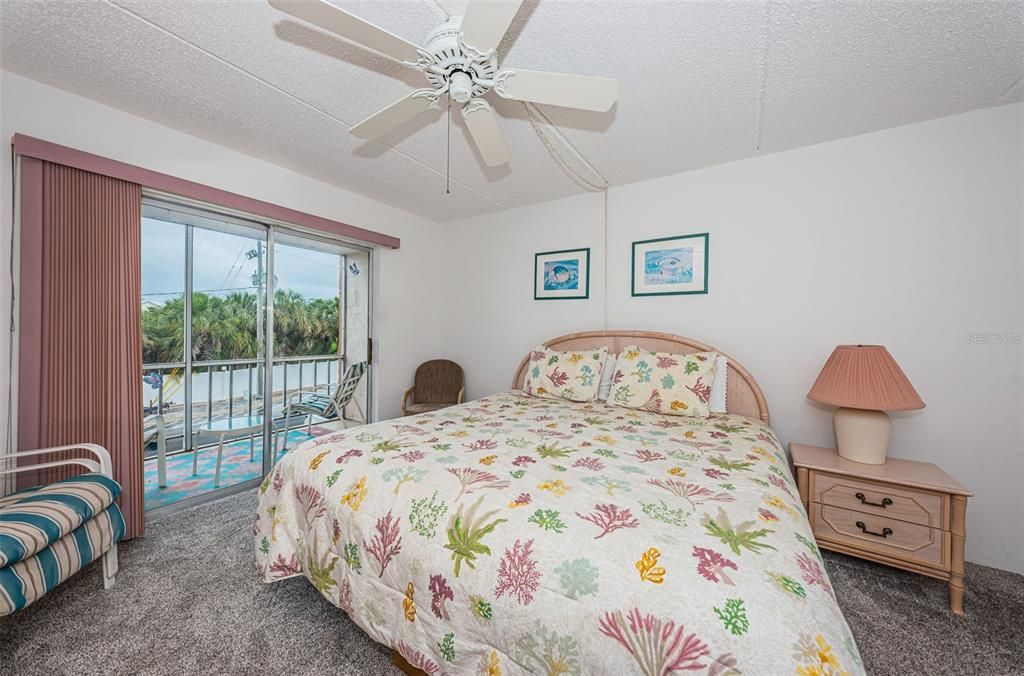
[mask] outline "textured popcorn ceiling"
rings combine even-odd
[[[499,52],[502,65],[618,78],[622,82],[619,103],[605,114],[546,107],[543,111],[581,155],[615,185],[1024,99],[1024,2],[880,2],[694,2],[526,0]],[[519,104],[491,96],[512,153],[510,166],[488,169],[479,162],[457,115],[453,114],[451,151],[452,195],[444,195],[446,124],[441,110],[419,116],[380,141],[365,142],[348,135],[348,128],[426,81],[417,72],[293,20],[258,0],[2,0],[2,65],[6,69],[439,221],[580,193],[549,157]],[[332,1],[415,43],[443,18],[432,0]],[[465,7],[461,0],[438,0],[452,14]]]

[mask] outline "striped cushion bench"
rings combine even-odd
[[[109,477],[98,473],[86,473],[51,484],[25,490],[0,498],[0,569],[6,568],[40,553],[108,509],[121,492],[120,486]]]
[[[121,512],[116,504],[110,504],[105,510],[29,558],[0,569],[0,616],[8,615],[25,607],[35,601],[112,548],[125,533],[125,523]]]

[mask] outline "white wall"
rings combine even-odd
[[[0,126],[3,142],[0,181],[3,208],[0,258],[6,268],[11,221],[11,137],[18,132],[259,199],[400,237],[400,250],[378,249],[372,266],[378,281],[374,302],[376,343],[378,418],[398,416],[401,396],[417,364],[436,355],[439,344],[439,319],[436,311],[440,279],[436,264],[441,251],[438,225],[428,220],[251,157],[8,72],[0,71]],[[0,330],[0,431],[6,428],[9,333]],[[0,277],[0,322],[6,322],[10,308],[10,277],[5,271]]]
[[[894,420],[892,455],[935,461],[977,493],[968,508],[968,559],[1024,573],[1024,398],[1021,387],[1024,345],[970,343],[969,333],[1021,335],[1024,298],[1022,219],[1024,215],[1024,107],[1019,103],[616,188],[610,194],[608,326],[670,331],[704,340],[734,355],[750,368],[766,392],[775,428],[783,439],[828,444],[831,438],[830,412],[807,403],[805,395],[833,345],[845,342],[886,343],[929,406]],[[402,249],[382,252],[373,263],[379,282],[375,305],[380,416],[397,416],[400,395],[418,362],[445,355],[466,366],[470,397],[506,389],[520,357],[537,342],[562,333],[604,326],[602,204],[600,195],[583,195],[442,226],[267,163],[0,70],[0,128],[5,139],[0,167],[0,259],[7,261],[11,187],[9,138],[19,132],[401,237]],[[634,299],[629,296],[629,249],[632,240],[710,231],[710,295]],[[590,301],[532,301],[533,253],[580,246],[593,248]],[[8,334],[0,330],[0,431],[5,425]],[[0,322],[8,317],[10,286],[6,273],[0,276]]]
[[[1023,107],[1019,103],[615,188],[609,194],[608,327],[667,331],[703,340],[733,355],[751,370],[764,389],[776,430],[784,440],[832,445],[831,411],[808,403],[804,396],[836,343],[885,343],[928,404],[923,411],[893,416],[892,455],[933,461],[976,492],[968,507],[968,559],[1024,573],[1024,440],[1022,436],[1022,346],[1022,261]],[[603,328],[602,197],[595,193],[448,224],[450,245],[446,250],[444,345],[448,356],[465,366],[471,398],[507,388],[520,358],[539,341],[567,332]],[[630,298],[630,243],[634,240],[706,231],[710,233],[709,295]],[[585,246],[592,247],[590,300],[532,301],[533,253]],[[1010,344],[974,344],[969,335],[1011,333]]]

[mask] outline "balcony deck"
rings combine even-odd
[[[214,486],[218,442],[213,439],[217,434],[202,436],[201,430],[226,419],[259,414],[264,410],[272,412],[275,430],[283,428],[285,404],[298,393],[337,386],[346,365],[344,354],[275,357],[271,389],[265,401],[260,392],[262,359],[235,359],[193,362],[191,376],[184,376],[184,362],[143,364],[144,415],[160,421],[149,425],[163,425],[166,454],[167,487],[161,489],[158,484],[157,440],[151,438],[142,450],[144,457],[144,494],[146,509],[151,510],[222,488],[262,477],[262,438],[257,434],[251,460],[249,436],[243,433],[225,441],[219,486]],[[345,427],[341,422],[314,417],[311,437],[305,430],[306,415],[295,418],[286,447],[291,448],[309,439]],[[195,443],[200,443],[196,474],[192,472],[193,454],[190,450]],[[191,405],[185,405],[187,377],[191,384]],[[355,401],[354,406],[360,414],[365,408]],[[349,415],[347,426],[355,424]]]
[[[167,488],[158,487],[158,465],[156,457],[146,457],[144,467],[144,492],[146,509],[151,510],[215,490],[214,483],[217,443],[200,447],[197,473],[192,475],[193,452],[180,452],[167,455]],[[263,443],[258,436],[254,442],[254,453],[251,461],[249,441],[247,437],[225,443],[223,455],[219,488],[224,488],[262,477]],[[290,449],[312,438],[336,431],[342,426],[334,421],[312,426],[312,435],[307,434],[305,425],[292,429],[288,434],[287,448]]]

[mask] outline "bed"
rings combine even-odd
[[[320,437],[295,448],[280,460],[261,487],[255,532],[257,570],[266,582],[302,575],[374,639],[394,649],[396,662],[409,673],[448,674],[809,674],[864,674],[857,647],[836,600],[782,449],[770,426],[766,401],[751,373],[729,358],[727,412],[704,419],[662,415],[612,406],[532,397],[521,392],[527,361],[520,364],[510,391],[425,415],[381,422]],[[557,351],[605,347],[615,354],[628,345],[678,354],[716,350],[681,336],[635,331],[600,331],[565,335],[544,343]]]

